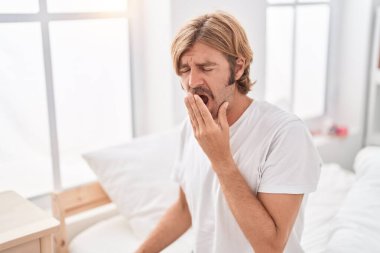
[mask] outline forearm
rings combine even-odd
[[[191,225],[191,217],[187,207],[183,206],[178,200],[176,203],[172,205],[164,215],[154,230],[150,234],[143,244],[139,248],[135,253],[158,253],[180,237],[183,233],[187,231]]]
[[[266,209],[257,197],[252,191],[247,183],[237,168],[234,162],[220,165],[214,165],[221,185],[222,190],[226,198],[228,204],[238,224],[253,248],[257,253],[264,252],[281,252],[284,240],[281,238],[274,220],[272,218]]]

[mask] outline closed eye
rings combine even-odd
[[[186,73],[191,69],[189,68],[181,68],[180,70],[179,68],[179,73],[182,74]]]

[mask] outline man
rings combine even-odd
[[[155,229],[141,246],[137,252],[159,252],[175,240],[192,226],[195,239],[194,252],[201,253],[289,252],[293,253],[302,252],[300,242],[303,225],[303,210],[307,198],[307,194],[315,190],[319,178],[320,168],[320,158],[312,142],[311,137],[303,122],[293,115],[265,102],[255,101],[246,95],[252,86],[249,76],[249,71],[253,56],[244,30],[235,18],[224,12],[217,12],[198,17],[183,27],[176,36],[172,45],[172,56],[174,67],[181,80],[182,87],[188,93],[184,100],[190,118],[184,124],[181,136],[181,145],[179,158],[173,172],[173,178],[180,184],[179,198],[168,210]]]

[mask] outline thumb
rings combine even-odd
[[[228,127],[227,114],[228,102],[224,102],[222,106],[219,108],[218,115],[218,119],[220,126],[221,124],[222,129],[226,129],[224,128]]]

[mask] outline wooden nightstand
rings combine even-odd
[[[0,253],[53,253],[52,234],[58,230],[59,222],[49,214],[14,192],[10,191],[0,192]]]

